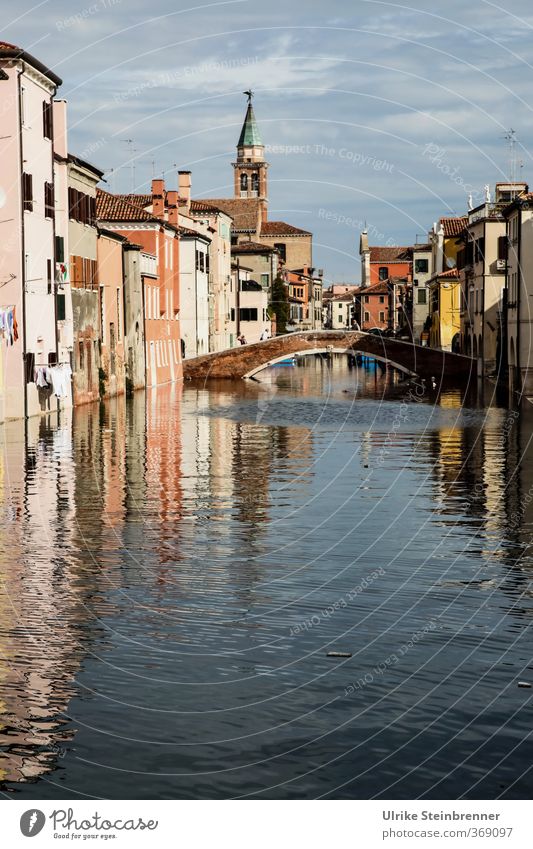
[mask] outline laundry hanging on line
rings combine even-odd
[[[47,388],[52,387],[54,394],[59,398],[64,398],[70,396],[70,387],[72,372],[70,364],[64,363],[56,366],[40,366],[35,369],[34,374],[34,381],[39,388]]]
[[[16,317],[16,310],[14,305],[10,305],[12,306],[0,307],[0,338],[4,339],[7,345],[13,345],[18,338],[18,327]]]

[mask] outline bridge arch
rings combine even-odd
[[[295,351],[289,354],[285,353],[256,366],[250,371],[243,375],[243,379],[251,379],[261,372],[292,356],[297,357],[310,356],[325,353],[327,354],[334,353],[346,355],[351,354],[358,354],[365,355],[396,368],[409,376],[415,376],[416,373],[410,370],[405,366],[395,362],[387,357],[381,357],[374,353],[366,352],[360,349],[355,350],[351,347],[346,348],[331,346],[316,348],[310,349],[306,348],[299,351]]]
[[[474,373],[473,361],[470,357],[414,344],[414,343],[358,331],[317,330],[313,331],[300,331],[258,342],[184,360],[183,365],[183,378],[193,380],[224,379],[240,379],[252,376],[270,365],[296,354],[300,356],[323,352],[358,353],[365,354],[395,367],[407,373],[429,378],[433,377],[437,380],[464,380]]]

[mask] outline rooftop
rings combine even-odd
[[[5,41],[0,41],[0,59],[5,58],[19,58],[31,65],[47,77],[57,86],[62,85],[62,79],[49,69],[44,64],[22,48]]]
[[[266,221],[261,224],[261,236],[282,236],[286,235],[293,236],[308,236],[313,234],[311,232],[294,226],[285,222],[279,221]]]
[[[468,223],[468,216],[463,216],[461,217],[441,217],[439,221],[443,228],[445,238],[456,236],[462,232]]]
[[[144,211],[141,207],[126,200],[124,196],[114,195],[97,187],[96,198],[97,217],[99,220],[116,221],[152,221],[154,220],[151,214]]]
[[[233,220],[233,229],[239,231],[256,232],[260,218],[260,213],[261,201],[256,198],[244,198],[240,199],[228,198],[209,198],[199,202],[206,204],[211,208],[215,207],[229,215]]]
[[[233,253],[247,253],[251,254],[256,253],[268,254],[273,253],[277,250],[269,245],[252,241],[246,241],[232,246],[231,251]]]
[[[370,263],[377,263],[379,262],[388,264],[391,263],[407,263],[411,261],[412,255],[412,248],[407,246],[396,246],[392,247],[378,246],[369,246],[370,256]]]

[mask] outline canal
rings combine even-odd
[[[486,386],[482,403],[460,393],[403,382],[370,366],[350,370],[344,357],[263,371],[259,381],[170,388],[75,411],[59,422],[47,419],[5,424],[0,469],[1,586],[0,591],[0,773],[2,794],[9,798],[530,798],[532,690],[517,685],[532,681],[531,626],[533,611],[533,473],[530,413],[506,409]]]

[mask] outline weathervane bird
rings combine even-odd
[[[253,91],[252,90],[248,90],[243,92],[248,98],[248,102],[250,103],[252,99],[253,95]]]

